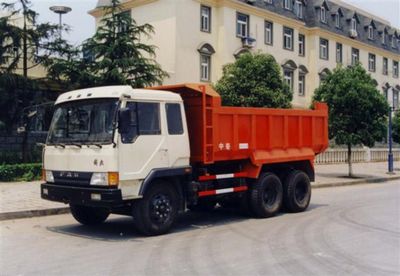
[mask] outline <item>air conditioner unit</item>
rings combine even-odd
[[[354,38],[358,37],[356,36],[358,35],[356,30],[350,30],[349,33],[350,37]]]
[[[249,37],[245,37],[241,39],[243,40],[242,41],[243,47],[248,48],[253,48],[255,45],[256,39]]]

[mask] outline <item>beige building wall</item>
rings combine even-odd
[[[392,72],[393,60],[400,60],[399,55],[319,28],[309,28],[301,21],[287,18],[279,14],[234,0],[126,0],[123,5],[124,9],[131,10],[131,14],[138,24],[148,23],[154,26],[155,32],[151,39],[143,41],[157,46],[157,55],[156,59],[171,76],[163,82],[169,84],[187,82],[200,82],[200,56],[198,49],[202,44],[207,43],[213,47],[215,52],[211,57],[211,75],[210,82],[214,83],[222,76],[222,66],[235,61],[235,54],[243,48],[242,40],[236,36],[236,13],[240,12],[249,15],[250,19],[249,36],[256,39],[254,47],[249,51],[259,51],[272,54],[278,63],[282,65],[289,60],[293,61],[297,66],[304,65],[308,71],[306,75],[306,91],[304,96],[300,96],[298,92],[298,81],[299,69],[293,71],[293,105],[299,107],[306,107],[310,105],[313,93],[320,83],[320,73],[325,69],[333,70],[337,66],[336,59],[336,42],[343,43],[343,66],[351,65],[351,48],[354,47],[360,50],[360,61],[368,71],[368,53],[376,54],[376,71],[370,73],[378,84],[378,88],[382,91],[382,86],[387,83],[393,87],[400,84],[399,78],[394,78]],[[211,7],[211,33],[200,31],[200,8],[202,4]],[[283,49],[283,26],[294,29],[293,51]],[[273,46],[264,44],[264,20],[273,21]],[[320,37],[324,38],[329,40],[329,60],[319,59],[319,49]],[[306,43],[305,57],[299,56],[298,33],[305,34]],[[382,59],[383,55],[389,59],[388,75],[382,75]],[[98,19],[101,17],[101,13],[99,9],[89,12]]]

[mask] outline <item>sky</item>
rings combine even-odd
[[[97,0],[31,0],[34,10],[39,13],[39,21],[46,22],[58,23],[58,15],[50,11],[48,7],[55,5],[64,5],[72,8],[71,12],[63,16],[63,22],[69,25],[72,29],[69,34],[63,34],[63,37],[67,39],[71,43],[77,45],[87,38],[93,35],[95,28],[94,18],[86,12],[96,7]],[[343,1],[389,21],[392,26],[400,29],[400,0],[345,0]],[[174,0],[177,1],[190,1],[188,0]]]

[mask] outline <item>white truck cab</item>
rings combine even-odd
[[[183,102],[178,93],[141,89],[133,89],[129,86],[106,86],[108,87],[91,88],[73,91],[60,95],[55,104],[55,111],[43,155],[43,169],[46,183],[42,185],[42,198],[70,203],[71,207],[84,205],[114,208],[128,200],[143,197],[145,178],[150,182],[152,175],[173,174],[183,174],[190,170],[189,162],[190,154],[189,141]]]

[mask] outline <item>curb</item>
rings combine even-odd
[[[64,214],[70,213],[70,207],[61,207],[59,208],[55,208],[35,210],[28,210],[13,212],[0,213],[0,221],[16,219],[28,218],[46,216]],[[400,174],[399,176],[374,178],[365,180],[366,179],[361,179],[352,181],[348,181],[322,184],[323,183],[311,185],[314,190],[315,189],[335,187],[347,186],[363,184],[367,184],[380,183],[400,179]]]
[[[331,183],[321,184],[323,183],[311,185],[312,187],[317,189],[322,188],[336,187],[345,186],[358,185],[363,184],[367,184],[380,183],[395,180],[400,179],[400,174],[399,176],[385,177],[381,177],[369,179],[361,179],[352,181],[348,181]]]
[[[53,215],[64,214],[71,212],[69,207],[62,207],[60,208],[41,209],[39,210],[27,210],[12,212],[0,213],[0,221],[7,220],[37,217]]]

